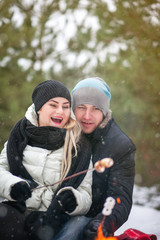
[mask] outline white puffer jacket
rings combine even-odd
[[[60,173],[63,151],[63,147],[57,150],[53,151],[48,150],[37,147],[34,147],[27,145],[24,151],[23,164],[32,177],[34,181],[38,183],[39,187],[45,184],[52,184],[56,182],[60,179]],[[87,213],[91,205],[92,199],[91,189],[92,179],[92,173],[88,172],[79,187],[76,189],[69,187],[62,188],[58,193],[66,189],[71,189],[75,196],[77,201],[77,208],[69,215],[83,215]],[[16,176],[12,175],[9,171],[6,149],[7,142],[3,149],[0,156],[0,197],[2,197],[9,200],[13,200],[10,195],[11,187],[16,183],[23,180]],[[51,202],[54,193],[58,185],[53,186],[45,187],[33,191],[31,197],[26,201],[27,209],[46,211]],[[32,124],[36,125],[36,116],[33,104],[28,109],[25,116]],[[92,167],[92,163],[90,163],[90,168]]]

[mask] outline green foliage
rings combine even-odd
[[[104,64],[100,67],[99,65],[96,71],[100,74],[104,73],[102,69],[106,69],[103,76],[110,84],[112,87],[112,107],[114,115],[124,130],[127,131],[136,144],[137,148],[136,161],[136,171],[142,175],[142,184],[152,184],[155,182],[159,183],[160,162],[159,164],[160,142],[160,130],[159,125],[160,113],[159,109],[160,103],[160,78],[159,80],[160,72],[159,64],[160,60],[160,46],[159,42],[160,36],[160,21],[159,8],[156,9],[153,3],[157,3],[157,1],[148,1],[147,3],[143,1],[133,2],[135,1],[129,1],[125,2],[127,7],[123,7],[125,6],[123,1],[117,1],[117,11],[112,16],[112,20],[105,27],[103,21],[103,29],[100,30],[106,29],[112,25],[112,38],[125,42],[127,49],[121,50],[115,62],[110,62],[108,58]],[[153,17],[151,13],[153,10],[158,19],[158,23],[152,23],[151,21]],[[103,36],[99,33],[100,36],[107,39],[107,34]],[[119,21],[122,24],[118,24]]]
[[[159,66],[160,58],[160,10],[158,1],[154,0],[124,1],[117,0],[107,1],[113,4],[113,9],[103,0],[84,1],[80,0],[48,1],[44,0],[31,2],[16,0],[11,1],[7,0],[1,0],[0,5],[0,69],[1,73],[0,80],[0,147],[2,150],[3,144],[7,139],[10,131],[17,120],[23,117],[27,107],[31,104],[31,96],[34,86],[40,82],[47,79],[55,79],[61,81],[71,90],[77,81],[88,76],[97,76],[101,77],[110,85],[112,92],[111,106],[114,117],[124,131],[132,138],[135,143],[137,148],[136,161],[136,166],[137,176],[141,174],[141,181],[136,178],[138,184],[149,185],[160,182],[160,178],[159,174],[160,170],[159,156],[160,150],[160,112],[159,108],[160,104],[160,70]]]
[[[18,1],[1,1],[0,6],[1,25],[0,26],[0,60],[1,58],[0,67],[1,74],[0,81],[0,130],[1,128],[0,144],[2,149],[4,143],[8,138],[9,133],[15,122],[24,116],[25,110],[31,102],[31,93],[33,89],[34,84],[26,80],[30,78],[30,76],[34,77],[35,83],[38,77],[39,81],[43,80],[43,74],[39,72],[34,70],[32,65],[26,72],[20,65],[19,67],[18,61],[21,59],[29,59],[31,62],[34,55],[34,50],[31,46],[31,42],[34,38],[34,34],[35,28],[31,28],[31,15],[27,12],[32,10],[32,7],[29,9],[24,8]],[[24,13],[24,21],[22,27],[17,27],[15,20],[13,20],[13,14],[11,10],[14,7],[18,7],[18,9]]]

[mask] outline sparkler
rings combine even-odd
[[[46,187],[53,186],[57,184],[61,183],[69,179],[80,175],[86,173],[90,171],[95,171],[96,169],[96,171],[101,173],[105,171],[106,168],[110,168],[114,163],[112,158],[105,158],[101,160],[100,160],[95,163],[93,168],[87,169],[74,174],[63,179],[51,184],[46,184],[32,189],[32,191]]]
[[[108,197],[105,202],[104,205],[104,209],[103,207],[102,214],[104,215],[100,225],[99,224],[98,230],[98,234],[96,238],[94,239],[97,240],[115,240],[118,238],[112,237],[104,237],[102,228],[103,228],[104,221],[106,217],[107,216],[111,215],[112,211],[112,210],[114,207],[115,203],[115,199],[111,197]]]
[[[103,207],[102,214],[104,215],[102,220],[98,228],[98,233],[96,238],[94,239],[97,240],[117,240],[117,238],[115,237],[104,237],[102,227],[103,229],[103,226],[106,216],[112,215],[111,214],[117,200],[117,203],[120,203],[120,199],[118,198],[117,197],[116,202],[114,198],[110,197],[108,197],[105,202],[104,205],[104,209]]]

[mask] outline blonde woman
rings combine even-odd
[[[91,192],[92,176],[90,172],[64,181],[53,185],[53,184],[73,174],[91,167],[91,149],[86,137],[82,134],[79,126],[70,114],[71,100],[70,94],[68,90],[62,83],[52,80],[47,80],[35,87],[32,96],[33,103],[28,109],[24,118],[19,121],[14,127],[11,132],[8,140],[0,156],[0,196],[5,199],[0,205],[0,239],[6,240],[33,239],[53,240],[63,225],[65,223],[74,216],[80,215],[84,215],[90,210],[92,196]]]

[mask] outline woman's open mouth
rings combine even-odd
[[[51,117],[52,122],[55,124],[56,124],[60,125],[63,119],[62,117],[56,117],[58,116],[54,117]]]

